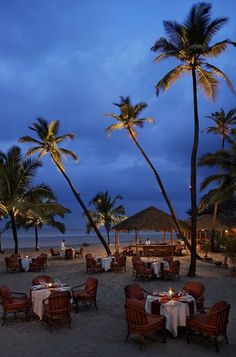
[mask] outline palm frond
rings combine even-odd
[[[201,90],[205,95],[208,98],[215,100],[216,94],[217,94],[218,82],[216,78],[214,76],[212,72],[205,70],[201,67],[197,67],[197,78],[199,86]]]
[[[213,65],[212,65],[208,63],[207,62],[206,67],[209,69],[216,75],[224,79],[226,82],[228,86],[232,93],[236,94],[233,86],[231,82],[227,76],[219,69]]]
[[[189,70],[189,67],[184,65],[179,65],[167,73],[156,85],[156,94],[159,95],[160,90],[166,91],[170,86],[180,78],[183,73]]]

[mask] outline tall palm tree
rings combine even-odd
[[[27,151],[26,156],[30,156],[39,152],[38,159],[45,155],[49,154],[52,160],[64,178],[67,182],[73,194],[77,201],[80,205],[97,235],[104,247],[108,255],[111,255],[111,252],[105,240],[102,235],[98,229],[89,212],[79,193],[74,186],[72,182],[66,173],[62,160],[63,156],[70,156],[74,160],[78,160],[78,157],[70,150],[63,148],[59,146],[65,139],[73,139],[74,137],[73,133],[68,133],[58,136],[59,130],[59,121],[57,120],[49,122],[42,118],[38,118],[38,123],[34,123],[28,128],[36,133],[37,139],[30,136],[24,136],[19,139],[19,142],[24,143],[31,143],[35,145]]]
[[[225,113],[224,109],[220,109],[220,111],[217,111],[206,117],[214,121],[214,125],[206,128],[203,131],[217,135],[221,136],[221,150],[224,150],[225,142],[230,136],[231,130],[233,125],[236,124],[236,108],[232,108],[228,113]],[[212,200],[213,196],[215,201],[214,205],[213,214],[213,227],[214,227],[216,223],[216,219],[219,205],[220,201],[216,201],[217,195],[221,200],[221,192],[213,189],[208,192],[201,200],[200,205],[204,207],[204,205],[209,204]],[[214,251],[214,246],[215,228],[212,229],[211,240],[211,250]],[[219,172],[222,170],[219,168]]]
[[[121,103],[113,103],[121,110],[119,115],[111,113],[106,114],[116,120],[116,123],[111,125],[106,128],[106,131],[109,135],[116,130],[125,129],[128,131],[129,135],[139,150],[152,171],[155,177],[172,216],[178,232],[182,238],[190,250],[191,248],[188,241],[183,234],[173,207],[168,195],[165,189],[159,174],[143,149],[137,139],[137,133],[135,127],[143,128],[145,122],[153,123],[154,119],[149,117],[147,118],[138,118],[138,117],[142,110],[146,108],[147,104],[142,102],[135,105],[132,105],[129,97],[121,97]]]
[[[117,195],[113,198],[108,194],[108,190],[104,192],[100,192],[93,197],[89,204],[90,206],[94,206],[95,210],[90,212],[91,215],[98,228],[104,225],[107,235],[108,245],[110,245],[110,235],[111,227],[117,224],[124,219],[128,217],[125,216],[125,209],[123,205],[115,206],[117,201],[122,199],[122,195]],[[93,228],[88,221],[87,228],[87,233],[90,233]]]
[[[224,52],[229,45],[236,45],[236,43],[226,39],[211,45],[212,37],[228,22],[226,17],[211,19],[211,4],[205,3],[198,3],[193,5],[183,25],[174,21],[164,21],[164,27],[168,38],[162,37],[156,41],[151,50],[158,53],[155,62],[159,62],[166,59],[175,58],[182,63],[167,73],[156,85],[157,96],[161,90],[166,91],[171,85],[185,73],[191,74],[192,79],[194,118],[194,137],[191,155],[191,182],[190,186],[191,196],[191,224],[192,230],[191,239],[192,245],[191,256],[191,260],[188,273],[188,276],[196,276],[196,249],[197,227],[197,197],[196,166],[199,137],[199,124],[197,87],[199,87],[207,97],[214,100],[216,96],[219,83],[217,76],[224,79],[232,92],[234,92],[233,86],[228,77],[217,67],[207,62],[205,58],[212,57],[217,57]]]
[[[35,210],[35,202],[37,198],[42,196],[47,197],[51,197],[52,191],[47,185],[43,184],[32,186],[32,181],[35,175],[36,171],[41,165],[38,161],[27,159],[23,159],[20,148],[16,146],[14,146],[9,149],[7,153],[0,152],[0,208],[3,213],[4,211],[4,216],[9,216],[10,218],[12,232],[15,245],[15,252],[17,253],[19,248],[18,245],[18,240],[16,220],[19,215],[25,215],[30,210]]]

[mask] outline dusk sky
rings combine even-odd
[[[164,75],[179,62],[173,60],[165,61],[158,64],[154,63],[155,53],[149,50],[157,39],[164,35],[163,20],[184,21],[194,1],[187,0],[22,0],[0,0],[0,82],[1,116],[0,147],[1,151],[7,151],[12,145],[16,145],[19,137],[34,134],[27,128],[40,116],[49,121],[56,119],[60,120],[61,133],[72,132],[76,135],[74,140],[65,142],[63,146],[71,149],[80,157],[78,164],[69,159],[65,164],[66,170],[86,204],[97,192],[108,190],[112,196],[119,194],[123,196],[122,204],[126,207],[127,215],[131,215],[149,206],[154,206],[169,212],[150,170],[125,131],[115,132],[108,138],[104,131],[114,121],[105,114],[119,112],[113,102],[119,102],[121,96],[130,96],[132,103],[146,102],[148,106],[141,115],[156,118],[155,124],[146,124],[144,128],[138,131],[141,144],[158,170],[179,218],[186,218],[186,210],[190,208],[190,159],[193,136],[192,84],[190,76],[184,76],[166,92],[156,96],[155,85]],[[59,202],[74,212],[67,219],[71,227],[83,228],[85,224],[81,209],[77,204],[66,183],[49,159],[43,158],[43,168],[38,170],[37,182],[44,182],[52,186],[57,194]],[[222,80],[216,102],[211,102],[199,94],[200,131],[213,123],[205,117],[223,107],[226,112],[236,106],[236,99]],[[216,0],[212,2],[212,18],[228,16],[229,20],[213,39],[213,43],[227,38],[236,41],[236,11],[235,0]],[[236,48],[230,46],[223,55],[208,61],[226,73],[236,88]],[[214,151],[220,147],[220,138],[210,134],[200,133],[199,156],[208,151]],[[198,185],[207,173],[206,169],[198,171]],[[28,145],[20,144],[24,153]]]

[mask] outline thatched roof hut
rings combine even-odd
[[[206,214],[197,217],[197,229],[198,231],[203,230],[212,230],[213,228],[217,231],[221,231],[228,230],[235,228],[236,228],[236,220],[223,217],[219,215],[218,215],[214,226],[213,222],[213,218],[212,214]]]
[[[168,232],[176,232],[176,227],[174,222],[172,216],[163,211],[158,209],[154,207],[149,207],[124,220],[115,226],[114,225],[113,230],[118,231],[127,231],[125,232],[134,231],[138,231],[143,230],[147,231]],[[190,226],[186,222],[179,220],[179,222],[183,231],[190,231]]]

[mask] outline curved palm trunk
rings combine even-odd
[[[105,240],[98,229],[91,216],[88,210],[80,196],[80,195],[76,190],[68,176],[67,176],[65,172],[58,164],[52,155],[51,156],[53,161],[57,167],[58,169],[65,179],[70,187],[70,188],[76,199],[80,205],[88,219],[90,223],[101,242],[108,256],[112,254],[111,253],[110,249],[107,244]]]
[[[38,231],[38,227],[36,224],[34,228],[35,232],[35,251],[39,251],[39,244]]]
[[[184,241],[189,250],[191,251],[191,247],[188,241],[184,236],[181,228],[175,213],[174,209],[168,196],[166,192],[160,177],[155,168],[146,154],[139,143],[138,142],[130,129],[128,129],[130,135],[146,161],[151,169],[155,176],[159,186],[161,190],[161,192],[166,202],[169,209],[174,222],[179,233],[181,237]]]
[[[105,224],[106,234],[107,232],[107,237],[108,241],[106,242],[108,242],[108,246],[110,246],[111,242],[110,244],[110,234],[109,229]]]
[[[211,234],[211,251],[214,252],[215,248],[215,233],[216,219],[218,211],[219,202],[216,202],[214,205],[213,216],[213,220],[212,218],[213,224],[213,226]],[[221,150],[224,150],[224,146],[225,142],[224,135],[222,138]],[[219,175],[221,172],[221,168],[219,168]],[[220,182],[219,181],[218,187],[220,186]]]
[[[191,248],[192,246],[191,255],[191,259],[189,268],[187,276],[191,277],[195,277],[196,273],[196,251],[197,229],[197,195],[196,172],[196,164],[198,147],[199,135],[199,120],[198,113],[197,90],[197,85],[195,69],[193,66],[192,70],[193,88],[193,93],[194,115],[194,139],[192,148],[191,161],[191,185],[190,189],[191,193]]]
[[[19,251],[18,242],[18,238],[16,225],[14,213],[11,211],[9,215],[10,215],[11,224],[12,234],[13,232],[13,237],[15,245],[15,253],[18,253]]]

